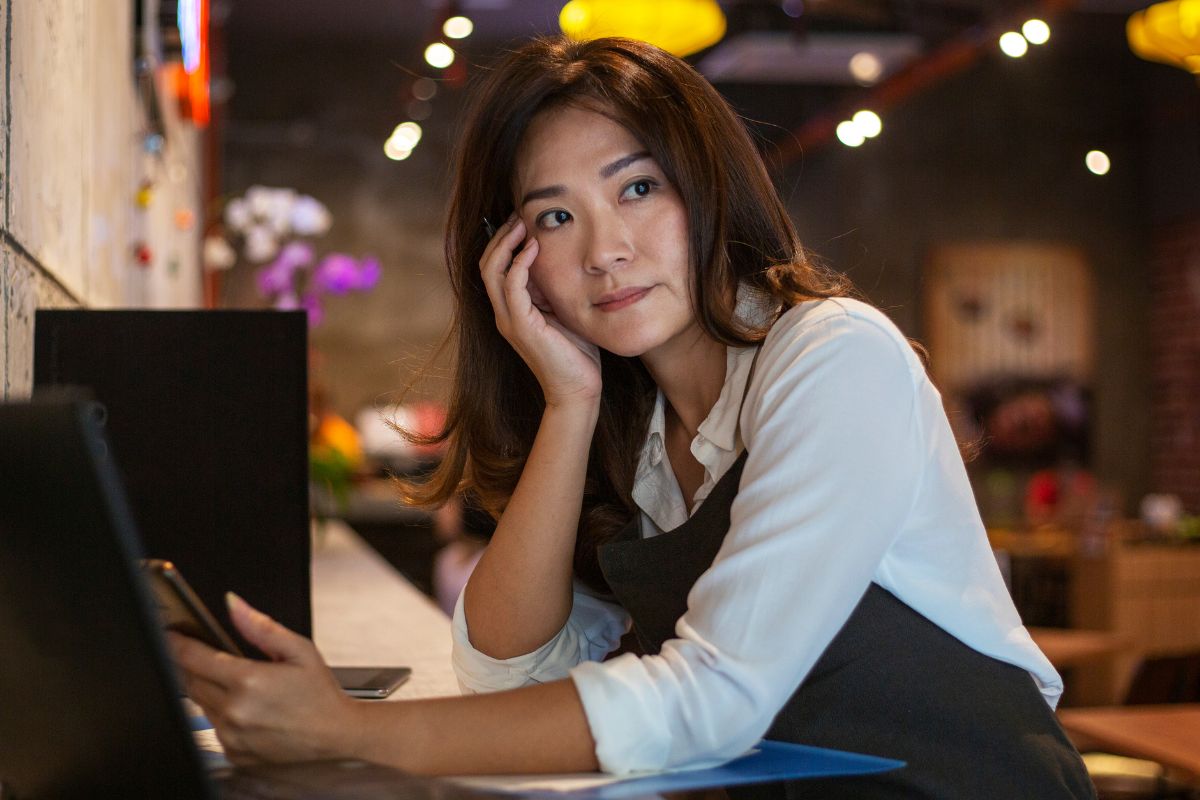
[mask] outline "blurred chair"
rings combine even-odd
[[[1142,705],[1168,703],[1200,702],[1200,650],[1184,653],[1143,659],[1134,674],[1124,701],[1124,705]]]
[[[1149,760],[1129,758],[1101,752],[1083,753],[1084,760],[1101,800],[1200,800],[1200,784],[1173,777],[1165,766]],[[1200,650],[1183,653],[1143,658],[1134,674],[1124,700],[1124,705],[1149,705],[1200,702]]]

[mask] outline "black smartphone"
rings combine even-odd
[[[171,562],[157,559],[144,559],[140,563],[151,587],[163,627],[200,640],[212,647],[239,656],[244,654],[191,588],[180,572]],[[406,667],[333,667],[332,671],[343,691],[354,697],[373,699],[386,698],[409,678],[412,669]]]
[[[381,699],[389,696],[411,676],[411,669],[407,667],[331,667],[332,671],[341,688],[350,696],[367,699]]]
[[[244,654],[195,593],[172,562],[158,559],[143,559],[140,564],[151,588],[163,628],[175,631],[199,640],[214,648],[239,656]]]

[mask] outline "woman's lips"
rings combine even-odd
[[[654,287],[650,286],[624,289],[605,295],[594,305],[603,312],[610,312],[622,309],[635,303],[642,299]]]

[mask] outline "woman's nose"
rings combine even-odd
[[[632,260],[634,253],[631,232],[618,214],[594,215],[590,225],[588,247],[585,264],[588,272],[606,272],[622,266]]]

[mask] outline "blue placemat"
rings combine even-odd
[[[716,767],[654,775],[626,780],[569,793],[571,798],[594,798],[598,800],[613,800],[651,794],[819,777],[863,775],[890,771],[905,766],[904,761],[803,745],[764,740],[748,754]],[[563,793],[546,792],[541,795],[562,797]]]

